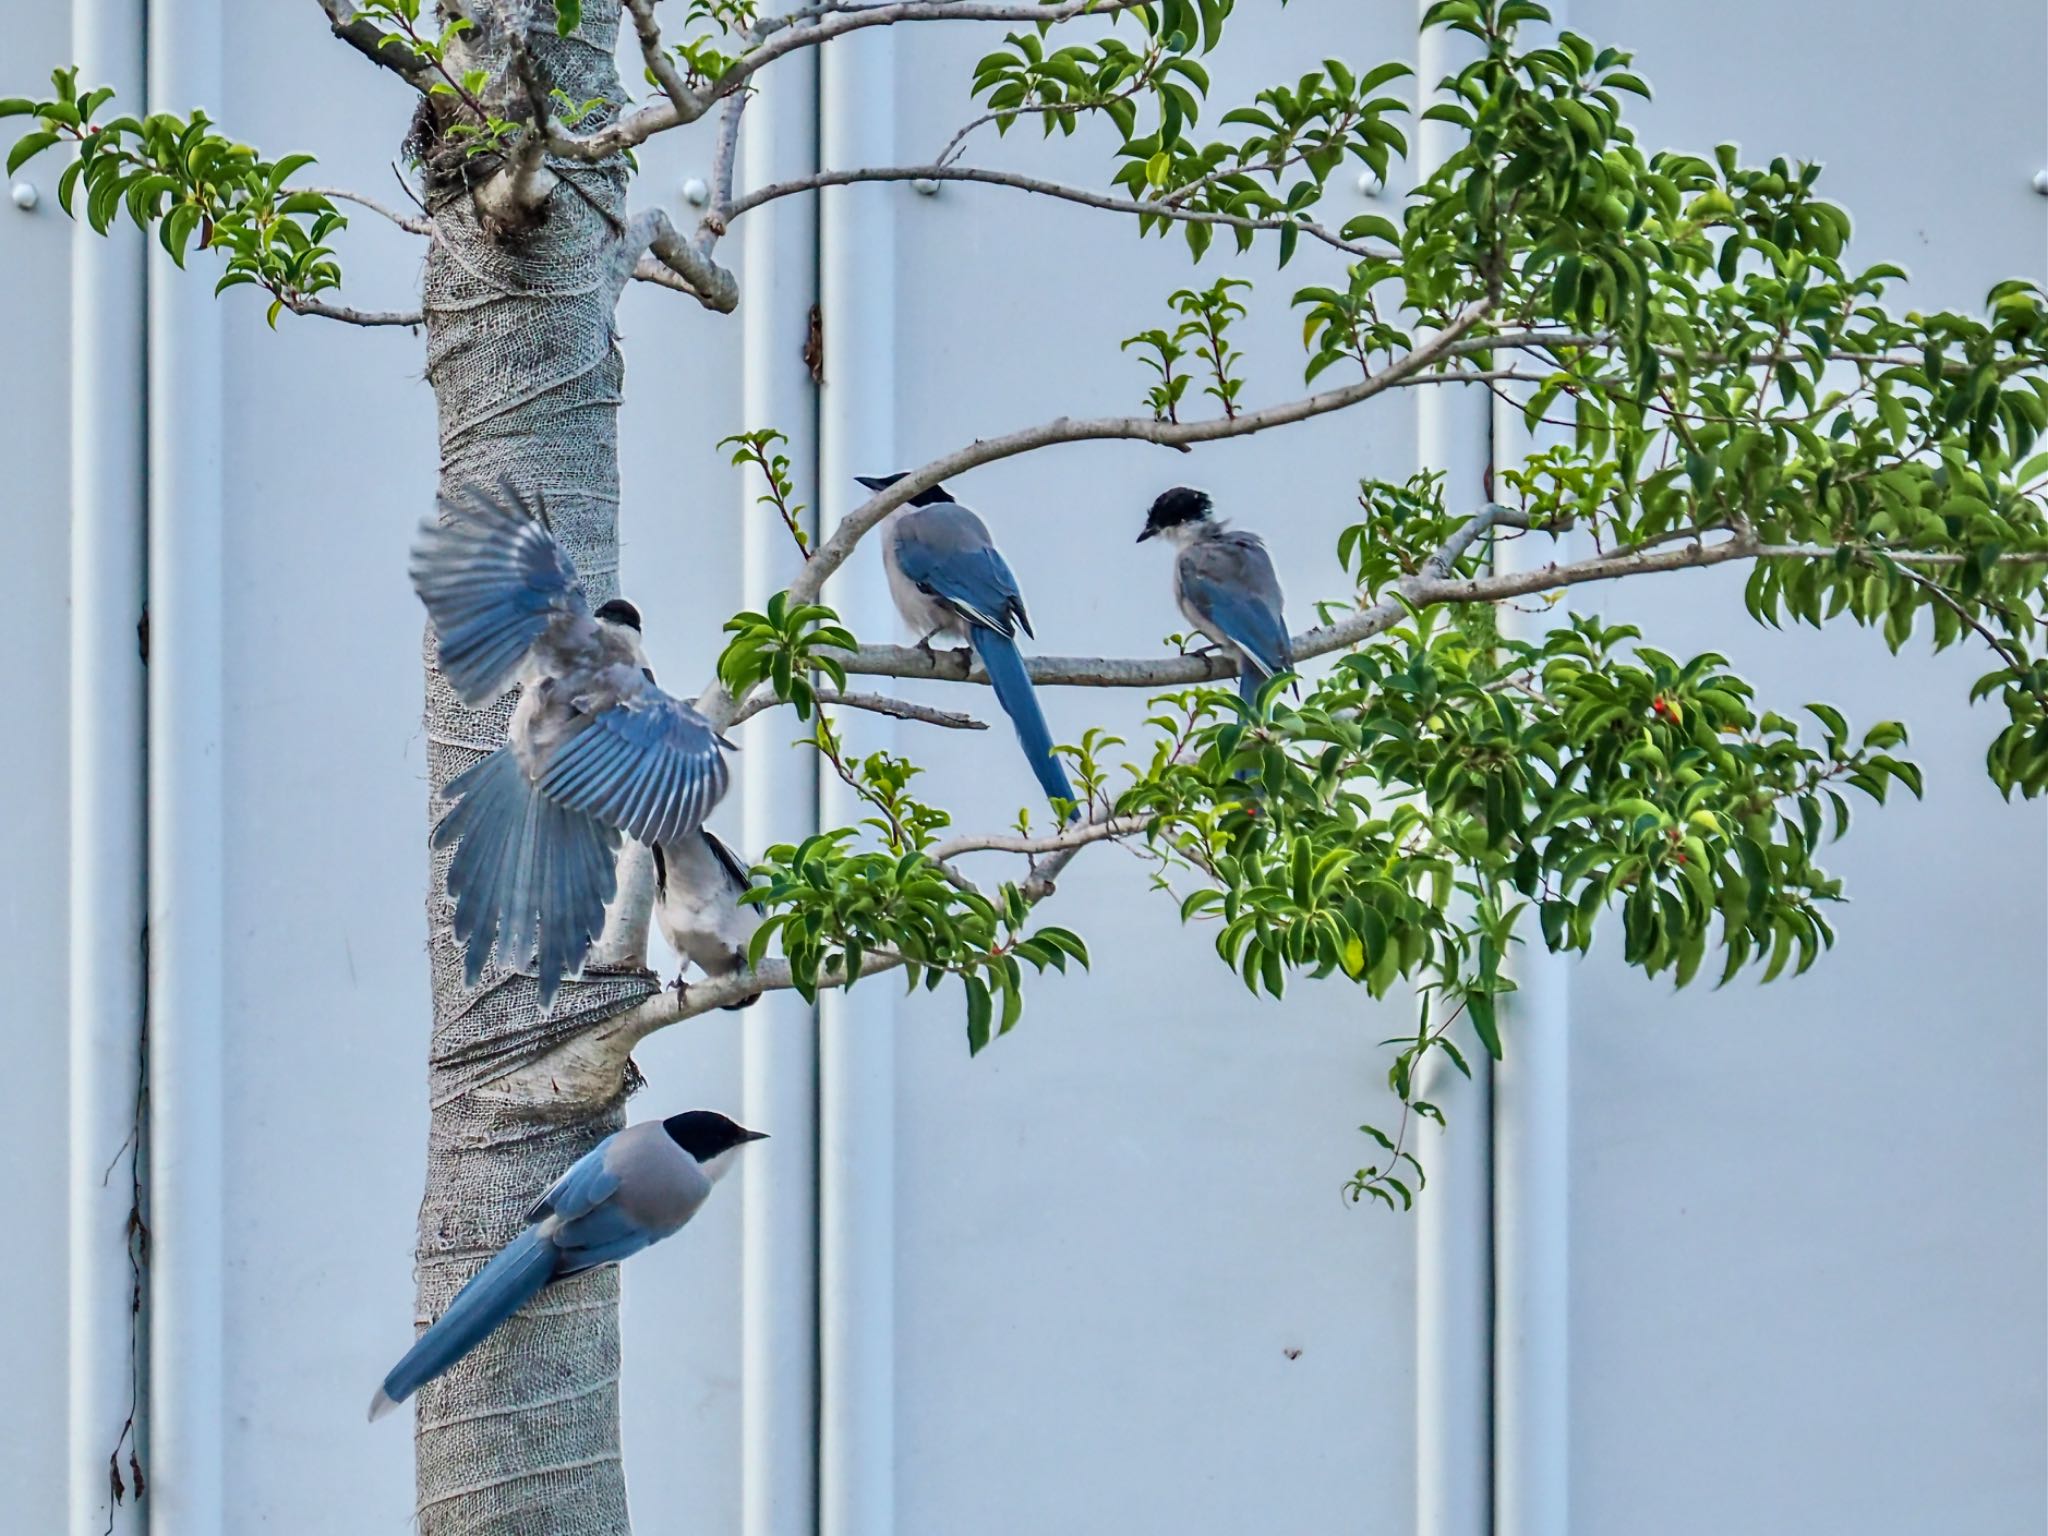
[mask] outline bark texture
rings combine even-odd
[[[541,495],[555,533],[569,551],[594,601],[616,592],[618,489],[616,419],[623,374],[612,318],[622,272],[623,168],[616,161],[568,168],[530,228],[486,232],[469,191],[480,164],[431,155],[430,203],[437,228],[424,277],[429,382],[437,398],[442,486],[498,477]],[[629,1528],[618,1424],[618,1279],[611,1269],[552,1287],[416,1401],[417,1527],[424,1536],[627,1536]],[[623,1122],[623,1084],[600,1100],[512,1101],[492,1091],[492,1081],[590,1022],[648,995],[653,983],[637,970],[568,984],[544,1014],[531,976],[493,970],[467,990],[445,885],[446,856],[433,854],[428,915],[434,1003],[429,1074],[432,1118],[416,1251],[419,1325],[438,1316],[461,1285],[519,1228],[533,1201],[560,1172]],[[585,0],[579,34],[558,39],[548,0],[500,0],[491,19],[522,28],[539,75],[577,101],[623,99],[613,59],[619,0]],[[464,707],[436,670],[430,637],[426,657],[426,719],[434,812],[442,786],[501,741],[513,696],[481,712]],[[505,31],[489,23],[464,42],[475,63],[513,80]],[[498,110],[525,116],[516,93]]]

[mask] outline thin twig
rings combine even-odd
[[[847,693],[827,688],[816,689],[816,696],[821,703],[840,706],[951,729],[981,731],[989,729],[986,723],[965,713],[940,709],[910,701],[872,693]],[[790,702],[766,693],[757,693],[738,709],[728,724],[736,725],[759,714]]]
[[[359,15],[350,0],[318,0],[334,35],[375,64],[397,75],[418,90],[426,90],[432,73],[432,62],[411,48],[402,37],[384,31]]]
[[[1341,388],[1225,418],[1178,423],[1157,421],[1154,417],[1060,418],[1025,429],[975,442],[924,465],[877,494],[843,518],[790,588],[793,603],[815,602],[827,578],[843,564],[857,544],[884,516],[923,490],[974,468],[1060,443],[1131,439],[1185,450],[1197,444],[1240,437],[1318,417],[1364,402],[1435,366],[1490,309],[1489,302],[1481,299],[1454,317],[1441,331],[1372,377]]]
[[[374,212],[408,233],[421,236],[430,236],[435,232],[431,217],[416,217],[391,208],[364,194],[341,188],[310,186],[297,189],[318,194],[333,200],[349,202]]]
[[[687,122],[701,116],[707,105],[682,79],[671,56],[664,47],[659,27],[654,14],[654,0],[624,0],[626,9],[631,13],[645,63],[677,115],[678,122]]]
[[[424,323],[423,311],[367,311],[331,304],[315,299],[280,295],[286,308],[296,315],[321,318],[367,328],[384,327],[418,327]]]
[[[753,35],[768,39],[731,65],[704,93],[694,95],[689,109],[666,97],[589,135],[554,134],[549,147],[564,157],[588,161],[603,160],[641,144],[653,135],[696,120],[713,104],[744,88],[755,75],[781,57],[869,27],[919,21],[995,21],[1038,26],[1056,24],[1081,17],[1109,17],[1148,0],[1068,0],[1056,5],[990,3],[986,0],[902,0],[898,3],[842,8],[815,8],[794,25],[784,25],[790,18],[770,18],[757,26]]]
[[[978,183],[1037,194],[1101,210],[1170,221],[1213,225],[1254,231],[1295,230],[1356,258],[1386,254],[1381,248],[1346,239],[1324,226],[1311,221],[1281,217],[1257,217],[1177,207],[1109,195],[1021,174],[984,168],[934,163],[920,166],[876,167],[824,171],[763,187],[741,197],[733,206],[727,223],[770,201],[822,188],[867,183],[927,180]]]
[[[959,837],[940,844],[930,850],[928,856],[937,862],[946,863],[969,853],[989,851],[1036,856],[1080,848],[1095,842],[1131,835],[1144,829],[1150,818],[1139,816],[1124,816],[1076,823],[1056,833],[1034,837],[1011,834],[992,834]]]
[[[709,205],[699,224],[696,247],[705,255],[728,230],[734,202],[734,183],[737,165],[740,124],[751,95],[751,91],[741,90],[727,98],[714,148],[709,181],[710,194]]]

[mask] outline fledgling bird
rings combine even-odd
[[[552,1000],[562,978],[579,974],[614,893],[620,833],[654,845],[692,835],[726,791],[730,776],[720,749],[731,747],[693,706],[658,688],[642,651],[640,611],[620,598],[591,609],[568,556],[546,526],[543,508],[506,483],[468,486],[442,503],[443,522],[424,525],[413,551],[410,575],[437,632],[440,670],[470,706],[485,705],[516,680],[523,689],[503,746],[452,781],[443,793],[452,804],[433,832],[435,847],[455,846],[447,878],[469,986],[475,986],[493,949],[508,968],[535,959],[543,1007]]]
[[[621,1261],[681,1229],[695,1215],[743,1145],[766,1137],[712,1111],[698,1110],[632,1125],[606,1138],[573,1165],[528,1213],[526,1226],[469,1281],[387,1375],[370,1404],[369,1419],[376,1420],[464,1358],[509,1317],[552,1282]]]
[[[654,913],[664,937],[685,963],[694,963],[708,979],[721,979],[747,970],[750,943],[764,920],[760,908],[738,900],[752,887],[749,868],[730,847],[705,827],[672,843],[653,847],[657,889]],[[757,992],[725,1006],[728,1011],[745,1008],[760,1000]],[[680,999],[687,992],[680,973],[674,985]]]
[[[1173,595],[1185,618],[1209,639],[1239,661],[1239,694],[1246,703],[1255,704],[1263,682],[1293,666],[1291,642],[1284,616],[1284,599],[1269,553],[1259,536],[1232,528],[1215,517],[1210,496],[1198,490],[1178,486],[1161,494],[1152,504],[1137,542],[1163,536],[1178,547],[1173,572]]]
[[[980,658],[998,701],[1010,719],[1036,778],[1047,797],[1072,802],[1077,798],[1063,765],[1054,754],[1051,735],[1014,638],[1018,629],[1033,637],[1033,631],[1015,578],[979,515],[957,502],[943,486],[932,486],[886,516],[878,528],[892,597],[906,622],[919,634],[921,647],[942,634],[966,641]],[[905,477],[900,473],[883,477],[856,477],[865,488],[879,492]]]

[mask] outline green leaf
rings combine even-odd
[[[567,37],[580,26],[582,16],[581,0],[555,0],[556,21],[558,34]]]
[[[1502,1046],[1493,997],[1485,993],[1472,993],[1467,1000],[1467,1010],[1481,1043],[1494,1060],[1502,1059]]]
[[[35,155],[57,143],[60,137],[58,133],[50,131],[38,131],[26,135],[17,142],[9,153],[6,164],[6,174],[11,176],[25,163]]]
[[[978,977],[970,976],[963,979],[968,1001],[967,1032],[970,1055],[976,1055],[988,1045],[991,1031],[992,1003],[987,987]]]

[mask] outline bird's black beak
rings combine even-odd
[[[887,477],[855,476],[856,481],[865,488],[875,492],[879,492],[885,490],[901,478],[901,475]]]
[[[1151,539],[1158,531],[1155,527],[1148,525],[1137,537],[1136,542],[1141,543]]]
[[[768,1139],[768,1133],[751,1130],[743,1130],[741,1136],[742,1142],[748,1142]]]

